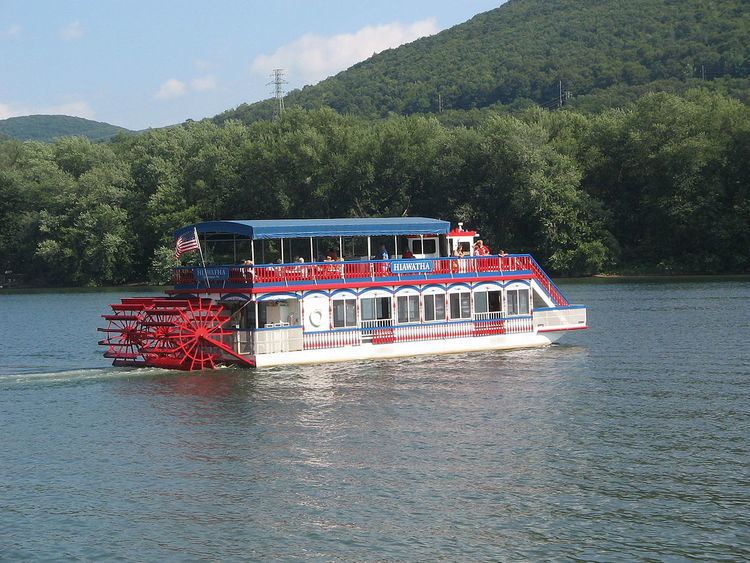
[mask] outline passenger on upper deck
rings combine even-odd
[[[402,253],[402,258],[406,259],[410,258],[414,258],[414,254],[413,253],[409,247],[406,247]]]
[[[376,257],[378,259],[384,260],[388,260],[389,258],[389,254],[386,248],[385,244],[381,244],[380,248]]]
[[[243,279],[246,281],[252,282],[254,277],[254,263],[251,259],[247,259],[242,262],[242,266],[243,266],[241,270]]]
[[[474,254],[480,256],[489,255],[490,251],[488,247],[484,245],[483,241],[480,239],[475,242],[474,247]]]

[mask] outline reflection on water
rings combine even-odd
[[[560,345],[542,349],[257,370],[225,369],[203,374],[107,368],[95,345],[97,317],[113,296],[99,293],[0,296],[2,313],[24,314],[25,324],[0,320],[0,409],[3,431],[0,441],[0,559],[107,558],[150,559],[437,559],[545,560],[559,558],[606,560],[709,558],[742,560],[750,557],[750,493],[748,424],[750,420],[750,354],[744,342],[750,316],[750,283],[735,282],[575,284],[564,287],[574,300],[589,304],[591,330],[568,335]]]

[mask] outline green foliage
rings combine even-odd
[[[124,128],[83,118],[60,115],[33,115],[29,116],[15,117],[0,120],[0,141],[4,136],[20,140],[33,140],[47,142],[51,142],[58,138],[68,136],[81,136],[93,141],[108,140],[119,134],[128,134],[132,132]]]
[[[589,142],[594,146],[596,155],[590,163],[585,189],[612,211],[612,231],[622,246],[626,262],[660,266],[666,271],[675,270],[699,272],[744,271],[748,266],[747,246],[750,223],[744,204],[747,200],[748,108],[733,100],[703,91],[692,91],[684,98],[662,94],[650,94],[639,100],[632,111],[606,113],[594,119]]]
[[[170,283],[172,272],[174,268],[180,265],[180,261],[175,256],[175,250],[170,246],[160,246],[155,251],[151,263],[148,275],[148,280],[151,285],[166,285]]]
[[[142,281],[165,283],[174,264],[172,232],[183,224],[212,219],[413,215],[436,216],[477,228],[494,251],[532,252],[556,274],[589,274],[620,269],[678,272],[748,272],[750,265],[747,250],[750,240],[750,109],[735,99],[699,88],[680,96],[664,93],[644,95],[629,107],[592,115],[571,111],[550,112],[533,106],[514,115],[486,110],[472,127],[445,125],[436,118],[416,115],[368,121],[329,110],[290,110],[279,120],[244,125],[234,120],[219,125],[206,121],[97,144],[80,137],[49,143],[0,141],[0,264],[42,284],[95,285]]]
[[[443,119],[476,121],[478,108],[517,112],[532,103],[555,108],[560,98],[560,86],[574,95],[569,105],[589,112],[627,105],[648,92],[659,91],[680,94],[697,85],[747,101],[750,90],[750,6],[746,0],[641,0],[594,2],[587,0],[510,0],[501,6],[443,32],[379,54],[317,84],[288,93],[285,105],[307,108],[330,107],[341,113],[373,118],[387,117],[391,114],[437,113],[439,96],[444,110],[456,112]],[[267,100],[254,104],[245,104],[216,116],[217,123],[233,118],[248,123],[273,116],[273,100]]]

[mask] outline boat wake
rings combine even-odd
[[[105,368],[89,368],[32,373],[16,373],[0,374],[0,388],[11,387],[28,384],[50,384],[73,383],[88,381],[151,377],[156,375],[173,374],[176,372],[157,368],[140,368],[136,369],[126,368],[107,367]]]

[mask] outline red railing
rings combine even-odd
[[[527,255],[528,265],[533,274],[536,281],[542,285],[557,306],[568,306],[569,302],[546,273],[530,255]]]
[[[178,268],[174,270],[172,281],[174,285],[204,285],[207,279],[210,287],[221,287],[227,284],[236,285],[251,285],[255,283],[263,283],[287,285],[297,282],[317,282],[331,280],[348,280],[377,279],[397,276],[404,279],[422,279],[427,274],[434,275],[457,276],[476,273],[531,271],[535,279],[546,291],[558,307],[570,304],[547,275],[530,255],[509,255],[507,256],[477,256],[461,258],[446,258],[430,259],[430,270],[422,272],[394,272],[390,264],[404,262],[400,260],[384,261],[364,261],[305,263],[251,266],[215,266],[207,268]]]
[[[314,281],[338,279],[375,279],[395,275],[417,277],[422,276],[426,273],[452,275],[458,274],[526,270],[530,270],[528,257],[520,256],[495,256],[489,257],[447,258],[431,259],[432,269],[428,272],[393,273],[390,266],[393,261],[370,261],[290,264],[255,266],[254,271],[254,282],[259,283],[286,283],[300,281]],[[233,275],[233,271],[247,270],[249,268],[230,268],[230,281],[236,280],[241,283],[242,276],[247,276],[247,273]]]

